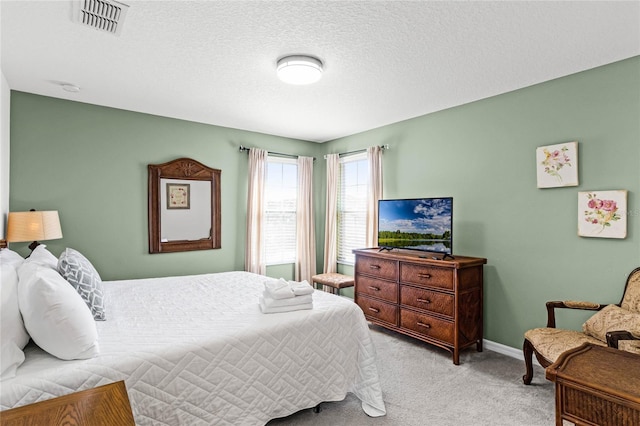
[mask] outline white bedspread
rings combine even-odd
[[[229,272],[196,276],[104,282],[107,321],[97,323],[101,355],[90,360],[62,361],[47,354],[35,346],[26,347],[26,360],[14,378],[0,382],[1,409],[23,405],[125,379],[137,425],[262,425],[271,419],[288,415],[321,402],[342,400],[350,391],[360,399],[367,414],[374,416],[385,415],[385,410],[375,359],[375,351],[362,311],[352,301],[319,291],[313,292],[313,309],[277,314],[261,314],[258,304],[265,277],[245,272]]]

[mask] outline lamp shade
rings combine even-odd
[[[61,228],[59,218],[58,211],[29,211],[25,212],[10,212],[8,217],[7,232],[7,242],[21,242],[58,239],[62,238]]]
[[[319,59],[313,57],[301,55],[294,55],[285,57],[279,60],[277,64],[277,75],[284,83],[299,85],[310,84],[316,82],[322,77],[323,65]]]

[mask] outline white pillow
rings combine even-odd
[[[25,260],[21,255],[16,252],[9,249],[0,249],[0,264],[5,265],[10,265],[17,269]]]
[[[46,245],[40,244],[34,249],[27,259],[27,261],[31,262],[35,262],[53,269],[57,269],[58,259],[50,251],[46,249]]]
[[[18,289],[18,297],[20,310],[22,314],[26,328],[34,342],[44,350],[57,357],[65,360],[93,358],[99,351],[97,329],[89,308],[72,286],[56,271],[35,262],[25,262],[18,271],[19,280]]]
[[[23,320],[18,308],[18,276],[16,270],[24,260],[20,255],[8,249],[1,249],[0,254],[0,294],[1,298],[0,317],[0,334],[2,338],[0,358],[0,380],[8,379],[15,376],[17,368],[23,363],[25,358],[23,350],[29,340],[29,336],[25,328]]]

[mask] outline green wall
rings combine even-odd
[[[486,257],[484,322],[486,338],[516,348],[521,347],[523,331],[546,324],[545,301],[560,299],[587,300],[606,303],[619,303],[627,274],[640,264],[639,206],[640,180],[640,57],[631,59],[451,109],[401,122],[331,142],[327,147],[329,152],[341,152],[377,144],[389,144],[392,148],[384,153],[384,198],[450,196],[454,197],[454,254]],[[628,223],[626,240],[577,237],[577,191],[628,189]],[[578,140],[580,186],[548,189],[536,189],[535,147]],[[585,320],[584,314],[573,313],[560,315],[560,325],[576,328]]]
[[[10,210],[59,209],[65,239],[47,242],[56,255],[66,246],[74,247],[88,256],[106,280],[210,272],[243,268],[247,162],[246,155],[238,153],[238,145],[261,147],[272,151],[315,156],[318,269],[322,268],[325,178],[323,153],[348,151],[388,143],[392,148],[384,153],[384,197],[454,196],[454,253],[488,258],[485,270],[485,338],[519,349],[524,330],[546,323],[545,301],[553,299],[578,299],[618,303],[627,273],[640,264],[639,207],[637,198],[640,188],[640,57],[631,59],[473,103],[394,124],[323,144],[306,142],[67,101],[12,91]],[[146,164],[164,162],[185,155],[222,171],[222,249],[199,252],[148,255],[147,251]],[[628,189],[628,232],[625,240],[577,237],[577,191]],[[535,147],[578,140],[580,183],[579,187],[536,189]],[[559,316],[562,324],[578,328],[585,317],[574,313]],[[294,274],[290,264],[267,269],[270,276]],[[341,271],[352,272],[352,267],[341,266]],[[11,245],[26,253],[24,245]]]
[[[56,256],[66,247],[77,248],[93,262],[103,278],[107,280],[216,272],[244,268],[244,244],[246,219],[247,153],[239,153],[238,146],[260,147],[273,151],[318,157],[321,148],[318,144],[279,137],[68,101],[14,91],[11,95],[11,151],[10,204],[12,211],[29,210],[59,210],[64,239],[45,242]],[[180,157],[191,157],[211,167],[221,169],[222,249],[181,253],[148,254],[147,223],[147,164],[162,163]],[[293,268],[276,267],[273,273],[280,277]],[[28,254],[27,244],[12,244],[12,248]]]

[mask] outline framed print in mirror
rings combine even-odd
[[[626,237],[627,213],[627,190],[613,190],[611,191],[594,191],[578,192],[578,235],[586,237],[615,238],[622,239]]]
[[[539,147],[536,150],[536,161],[537,183],[537,188],[545,188],[574,186],[578,186],[578,141],[564,143]]]
[[[190,184],[173,184],[167,183],[167,209],[190,209]]]

